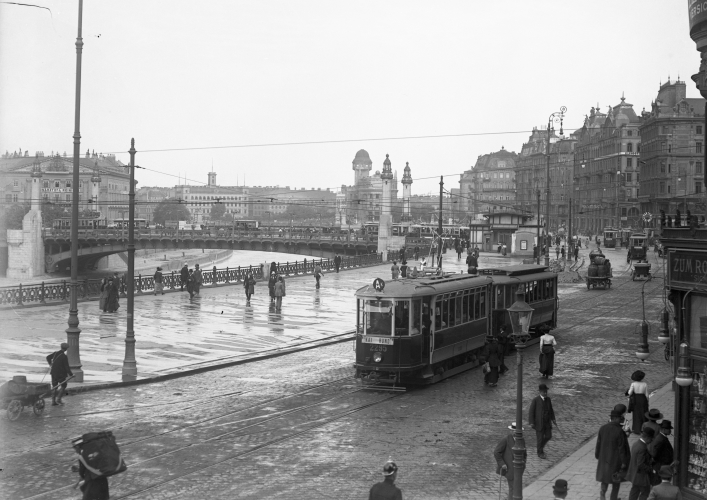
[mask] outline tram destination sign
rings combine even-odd
[[[677,283],[681,283],[691,285],[700,285],[707,289],[707,252],[671,251],[668,256],[668,260],[669,282],[672,286]]]

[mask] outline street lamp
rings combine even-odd
[[[649,280],[643,282],[641,294],[642,302],[643,319],[640,324],[641,330],[640,335],[640,339],[637,348],[636,355],[642,362],[649,357],[650,353],[648,344],[648,340],[649,326],[646,320],[645,315],[645,310],[644,289],[645,285]]]
[[[524,301],[525,295],[522,289],[518,288],[516,292],[516,300],[508,310],[513,332],[510,337],[516,348],[517,356],[517,385],[516,408],[516,427],[514,437],[515,443],[512,449],[514,458],[513,462],[514,470],[513,499],[522,500],[522,476],[525,465],[524,457],[526,450],[523,434],[522,422],[523,418],[523,395],[522,391],[523,371],[523,352],[530,336],[528,332],[534,310]]]
[[[134,139],[131,139],[130,158],[129,215],[128,229],[129,233],[128,240],[127,306],[127,324],[125,344],[125,355],[122,370],[122,381],[131,381],[137,379],[137,368],[135,354],[134,317],[134,268],[135,252],[134,229],[135,195],[135,184],[134,180],[135,162],[135,157],[136,151],[134,147]]]
[[[541,194],[538,182],[536,177],[535,182],[537,201],[537,233],[536,260],[536,264],[539,265],[540,263],[540,259],[541,251],[543,247],[540,240],[540,196]]]
[[[548,234],[547,235],[549,238],[550,220],[550,208],[551,204],[550,199],[550,138],[552,122],[560,122],[560,135],[563,135],[563,128],[562,130],[564,114],[567,110],[566,106],[561,106],[559,111],[551,114],[548,119],[547,136],[547,144],[546,153],[547,157],[546,166],[546,221]],[[550,263],[549,250],[545,256],[545,265],[549,267]]]

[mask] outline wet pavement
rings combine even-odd
[[[498,499],[499,483],[492,454],[495,444],[508,433],[506,425],[515,419],[516,365],[512,358],[506,361],[511,370],[494,389],[483,385],[481,371],[471,370],[433,386],[397,394],[357,391],[353,378],[353,345],[347,342],[187,377],[136,387],[115,388],[67,397],[64,407],[49,407],[42,418],[26,412],[14,423],[0,418],[0,435],[3,445],[0,457],[0,498],[78,498],[71,486],[77,478],[67,468],[74,462],[69,439],[86,431],[113,429],[130,467],[126,473],[110,479],[112,498],[185,499],[200,498],[227,499],[365,498],[372,483],[379,481],[382,464],[391,456],[400,468],[397,483],[408,499]],[[546,448],[548,459],[542,460],[534,453],[535,433],[526,436],[529,453],[524,483],[528,486],[592,438],[614,405],[624,401],[631,373],[639,368],[645,372],[650,392],[664,386],[671,376],[654,333],[650,342],[651,356],[644,364],[635,358],[636,326],[641,318],[641,283],[618,277],[610,290],[587,291],[584,283],[562,284],[555,379],[547,381],[560,428]],[[530,346],[524,358],[524,415],[541,379],[537,370],[537,346]],[[657,332],[657,312],[662,307],[660,279],[645,284],[647,318],[652,324],[652,332]],[[310,277],[301,279],[303,291],[314,284]]]
[[[138,378],[149,378],[221,363],[226,363],[325,341],[355,328],[355,309],[352,305],[355,291],[378,277],[388,278],[390,264],[375,267],[325,273],[319,290],[315,289],[315,279],[311,276],[286,278],[287,293],[280,312],[275,311],[268,295],[267,282],[258,282],[251,303],[247,305],[242,284],[202,288],[200,296],[191,299],[186,291],[156,296],[136,296],[134,325]],[[3,347],[0,357],[0,381],[18,374],[26,375],[30,381],[41,381],[47,370],[45,356],[58,349],[58,345],[66,339],[68,304],[61,304],[27,308],[0,309]],[[79,302],[80,353],[85,384],[121,381],[127,323],[126,301],[123,297],[118,313],[104,313],[99,310],[97,301]],[[481,257],[481,266],[519,264],[520,259],[503,258],[491,254]],[[456,272],[466,269],[466,265],[448,252],[445,256],[445,269]],[[264,252],[252,252],[251,262],[256,262],[290,255]]]

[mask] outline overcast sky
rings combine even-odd
[[[618,105],[622,92],[638,113],[656,97],[660,83],[678,76],[687,82],[688,97],[700,97],[689,76],[698,71],[699,54],[689,36],[687,6],[685,0],[569,0],[357,1],[84,0],[81,113],[81,151],[114,152],[127,164],[131,136],[136,139],[137,164],[150,170],[137,170],[139,186],[172,186],[185,174],[192,183],[205,182],[213,164],[220,185],[236,184],[334,188],[353,183],[352,159],[361,147],[370,153],[374,170],[380,170],[387,152],[400,178],[406,161],[412,168],[414,195],[437,190],[438,179],[421,178],[444,175],[450,187],[458,187],[458,174],[472,167],[478,156],[504,148],[518,152],[534,126],[544,128],[550,113],[567,106],[566,130],[578,129],[592,106]],[[0,3],[0,149],[72,153],[73,145],[78,0],[29,0],[50,10]],[[322,141],[351,141],[316,144],[226,148],[222,147]],[[373,140],[447,134],[487,134],[445,138]],[[145,152],[176,148],[212,148],[187,151]]]

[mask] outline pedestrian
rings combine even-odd
[[[383,467],[383,472],[384,480],[373,485],[370,490],[369,495],[369,500],[402,500],[402,491],[394,485],[397,475],[398,467],[390,458]]]
[[[424,256],[420,262],[420,271],[423,272],[424,272],[424,270],[427,265],[426,258],[425,260]]]
[[[622,429],[628,438],[631,434],[632,422],[625,418],[626,412],[627,414],[627,409],[626,405],[622,404],[618,404],[614,406],[614,411],[618,412],[622,417]]]
[[[180,286],[180,291],[184,291],[184,287],[187,285],[189,277],[189,272],[188,265],[189,264],[185,263],[184,264],[180,271],[180,279],[181,277]]]
[[[188,272],[187,285],[187,290],[190,296],[190,299],[194,297],[194,277],[193,275],[194,271],[190,269]]]
[[[562,245],[561,250],[560,249],[561,256],[563,260],[566,258],[566,252],[565,245]]]
[[[74,376],[70,367],[68,359],[67,351],[69,347],[69,343],[61,343],[59,350],[48,355],[46,359],[50,367],[50,372],[53,390],[52,395],[52,406],[63,405],[62,399],[67,387],[67,378]]]
[[[498,243],[497,249],[497,253],[500,254],[501,254],[502,247],[501,243]]]
[[[163,281],[162,267],[157,267],[156,271],[153,277],[154,279],[154,295],[160,293],[164,296],[163,288],[164,290]]]
[[[640,434],[644,423],[647,419],[646,414],[649,408],[649,396],[647,383],[642,380],[645,378],[645,373],[640,370],[636,370],[631,376],[632,382],[627,392],[629,399],[628,412],[632,413],[632,421],[633,419],[632,432],[635,434]]]
[[[270,295],[271,302],[275,301],[275,286],[277,282],[277,276],[275,272],[271,272],[270,275],[268,283],[269,293],[269,297]]]
[[[661,428],[657,421],[663,419],[663,414],[657,409],[650,409],[645,415],[647,421],[642,425],[642,429],[648,427],[653,428],[656,437],[660,434]]]
[[[419,248],[420,247],[416,246],[414,248],[414,260],[419,260]]]
[[[509,343],[508,336],[505,325],[500,327],[498,335],[498,342],[501,347],[501,354],[502,352],[501,360],[501,364],[499,370],[499,375],[503,375],[510,370],[508,368],[505,364],[505,358],[509,353]]]
[[[466,261],[467,267],[467,273],[471,275],[476,275],[478,271],[478,260],[474,253],[472,252],[473,253],[467,255]]]
[[[105,312],[106,308],[106,304],[109,292],[109,282],[108,278],[103,278],[101,281],[99,300],[99,310]]]
[[[81,500],[109,500],[109,490],[108,477],[101,475],[97,476],[88,470],[84,464],[83,459],[79,458],[78,466],[72,464],[71,470],[78,473],[84,483],[80,487],[83,494]],[[73,445],[74,451],[81,457],[81,447],[78,445]]]
[[[202,272],[198,263],[196,263],[195,268],[193,272],[193,277],[192,275],[194,281],[193,285],[194,289],[194,295],[200,296],[200,288],[203,282]]]
[[[558,244],[555,249],[556,255],[556,260],[559,260],[560,250],[560,248]]]
[[[557,479],[553,487],[553,494],[556,500],[559,499],[566,499],[567,495],[569,489],[567,481],[562,479]]]
[[[285,284],[282,276],[279,276],[275,285],[274,290],[276,301],[276,310],[280,312],[282,304],[282,299],[285,295]]]
[[[417,266],[414,266],[409,277],[414,279],[418,277],[418,271]]]
[[[113,276],[109,281],[109,285],[108,294],[104,311],[111,313],[116,312],[119,307],[119,278],[117,272]]]
[[[431,262],[435,263],[435,257],[437,249],[435,244],[433,244],[431,248]]]
[[[503,243],[502,248],[502,252],[501,252],[504,257],[507,255],[507,247],[505,243]]]
[[[575,246],[574,249],[574,259],[576,263],[578,261],[579,247],[580,246]]]
[[[670,435],[673,428],[671,422],[668,420],[663,420],[660,425],[660,431],[655,437],[648,447],[648,451],[653,459],[654,470],[657,472],[664,466],[668,466],[672,464],[674,460],[674,449],[668,437]]]
[[[408,268],[407,261],[403,258],[401,262],[400,269],[400,273],[402,278],[406,278],[408,273]]]
[[[529,410],[529,424],[536,431],[538,456],[543,459],[547,458],[544,449],[546,445],[552,438],[552,423],[556,424],[554,410],[552,406],[551,400],[548,395],[548,388],[544,383],[539,385],[539,395],[532,400]]]
[[[244,280],[244,288],[247,301],[248,305],[254,292],[255,280],[252,272],[249,271]]]
[[[515,474],[513,449],[516,441],[514,433],[516,429],[516,422],[514,422],[507,428],[511,431],[499,442],[494,450],[494,457],[497,463],[496,473],[507,478],[509,489],[508,499],[513,500],[513,494]],[[525,464],[527,460],[527,452],[524,448],[523,453],[523,465],[521,475],[518,479],[522,482],[522,473],[525,469]]]
[[[336,273],[338,273],[341,265],[342,260],[341,256],[337,253],[335,256],[334,260],[334,264]]]
[[[485,364],[484,371],[484,383],[492,387],[496,387],[499,376],[499,369],[502,364],[503,352],[498,340],[495,336],[487,336],[487,342],[479,355],[481,362]]]
[[[399,273],[400,270],[398,264],[397,266],[397,261],[393,261],[393,266],[392,264],[391,269],[392,279],[394,280],[398,279]]]
[[[618,500],[621,475],[625,476],[630,460],[630,451],[628,439],[622,428],[623,414],[620,410],[613,409],[610,414],[610,422],[605,424],[600,428],[595,449],[595,458],[597,459],[596,480],[601,483],[599,500],[606,500],[606,494],[609,484],[613,485],[609,500]]]
[[[538,255],[538,251],[537,246],[535,243],[533,246],[533,258],[536,259],[537,259]]]
[[[679,487],[672,485],[672,480],[673,472],[670,466],[664,465],[659,470],[658,474],[661,480],[661,483],[653,487],[648,499],[649,500],[682,500],[681,492]]]
[[[541,374],[541,377],[551,379],[554,377],[554,363],[555,347],[557,343],[554,336],[550,334],[548,329],[546,328],[543,334],[539,339],[539,370]]]
[[[322,270],[322,269],[319,263],[316,263],[314,269],[314,275],[316,282],[316,289],[320,289],[320,280],[323,275]]]
[[[629,500],[647,500],[650,491],[652,470],[651,463],[652,459],[647,448],[654,437],[654,431],[650,428],[646,428],[642,432],[639,440],[634,443],[631,449],[631,457],[626,478],[632,485],[629,495]]]

